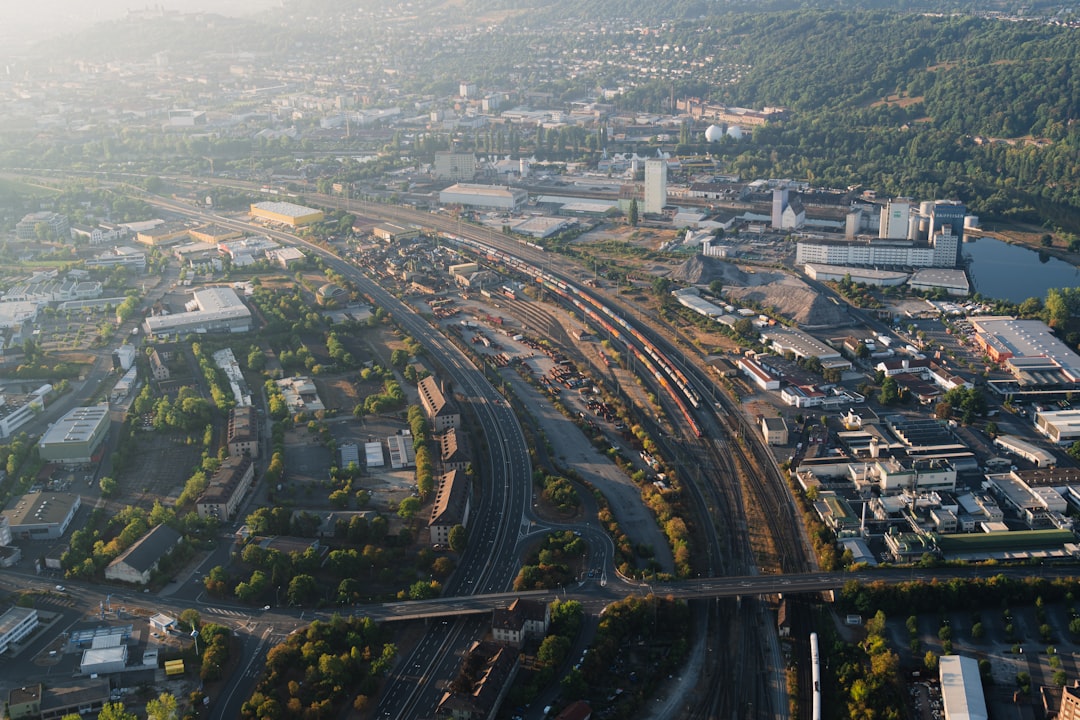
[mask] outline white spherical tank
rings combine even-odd
[[[736,140],[741,140],[744,136],[744,130],[740,126],[736,125],[730,125],[727,131],[727,135],[731,137]]]
[[[723,136],[723,132],[722,128],[714,124],[708,127],[705,132],[705,138],[707,142],[718,142]]]

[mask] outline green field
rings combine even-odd
[[[35,196],[42,197],[61,193],[60,189],[46,187],[26,181],[23,181],[11,176],[4,176],[0,175],[0,195],[11,194],[17,194],[23,196]]]

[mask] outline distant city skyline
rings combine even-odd
[[[241,16],[281,4],[282,0],[96,0],[89,2],[83,0],[38,0],[33,3],[13,4],[0,10],[0,57],[17,55],[35,43],[87,29],[95,24],[123,18],[131,11],[161,8],[166,11],[191,12],[209,12],[229,16]]]

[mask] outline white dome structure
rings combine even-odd
[[[727,135],[731,137],[736,140],[741,140],[744,136],[744,130],[740,126],[736,125],[730,125],[727,130]]]
[[[705,132],[705,138],[707,142],[718,142],[723,136],[723,132],[722,128],[714,124],[708,127]]]

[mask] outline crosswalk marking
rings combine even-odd
[[[207,611],[214,614],[235,617],[246,617],[251,613],[235,610],[230,610],[221,608],[211,607],[207,609]]]

